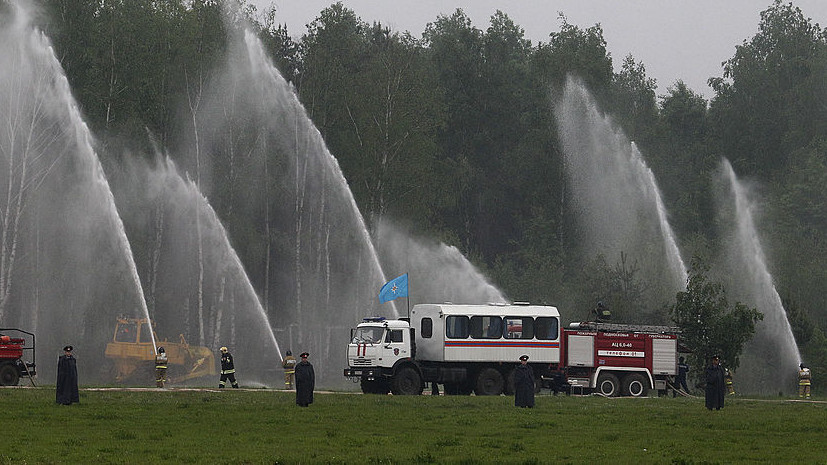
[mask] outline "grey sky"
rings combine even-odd
[[[396,31],[408,31],[420,38],[427,23],[432,22],[440,15],[450,15],[459,7],[471,18],[475,27],[485,30],[493,13],[499,9],[525,30],[525,36],[535,44],[540,41],[547,42],[549,33],[559,31],[558,12],[563,12],[569,23],[584,29],[600,22],[616,71],[630,52],[638,62],[643,62],[648,76],[657,79],[659,96],[680,78],[694,91],[709,97],[713,94],[706,84],[707,78],[722,75],[721,63],[733,56],[736,46],[756,34],[761,12],[770,6],[774,0],[484,0],[345,0],[344,4],[366,22],[378,21]],[[247,0],[261,11],[274,4],[280,23],[286,24],[291,35],[299,38],[306,30],[306,25],[318,16],[321,10],[332,4],[335,0]],[[792,0],[809,18],[823,26],[827,23],[827,0]]]

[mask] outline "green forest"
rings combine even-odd
[[[716,196],[722,159],[729,161],[738,177],[751,185],[760,200],[760,215],[754,219],[774,285],[782,301],[804,361],[813,369],[816,387],[827,374],[827,296],[821,292],[827,279],[827,94],[827,32],[793,4],[777,0],[762,11],[757,34],[733,45],[735,53],[709,81],[714,93],[708,100],[679,81],[658,86],[635,56],[611,57],[600,25],[571,25],[562,11],[544,42],[532,43],[508,16],[498,11],[484,29],[476,27],[462,10],[434,18],[423,31],[395,31],[379,23],[367,24],[343,3],[331,4],[302,31],[287,31],[275,6],[262,12],[247,4],[209,0],[106,0],[45,0],[36,21],[51,41],[87,123],[98,140],[103,167],[112,172],[128,153],[153,154],[159,146],[175,158],[192,128],[200,90],[231,49],[231,36],[250,26],[276,66],[289,83],[339,164],[369,231],[387,218],[414,235],[456,247],[510,300],[557,305],[575,321],[601,300],[611,307],[615,321],[668,324],[676,295],[663,291],[645,257],[628,250],[612,256],[590,251],[582,240],[554,110],[571,75],[586,87],[602,111],[639,150],[656,179],[683,259],[713,264],[720,260],[726,230]],[[225,152],[204,152],[212,171],[202,174],[185,157],[175,161],[193,172],[227,230],[260,295],[270,284],[264,269],[272,234],[250,226],[258,220],[232,188],[245,180],[244,168],[227,162]],[[710,267],[711,275],[726,282],[727,272]],[[137,242],[135,255],[147,254]]]

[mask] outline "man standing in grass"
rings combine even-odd
[[[678,389],[682,389],[684,393],[690,393],[686,381],[688,372],[690,369],[689,365],[685,361],[685,359],[682,355],[679,359],[678,368],[678,373],[676,379],[676,384],[673,390],[673,398],[676,397],[677,391]]]
[[[228,347],[221,347],[220,349],[221,355],[221,373],[219,385],[219,388],[224,388],[228,379],[231,383],[233,388],[238,388],[239,386],[234,373],[235,373],[233,357],[228,351]]]
[[[527,365],[528,355],[522,355],[520,358],[520,364],[514,370],[515,404],[516,407],[533,408],[535,402],[534,398],[535,388],[535,381],[532,367]]]
[[[314,400],[315,375],[313,367],[308,360],[309,353],[303,351],[300,355],[301,362],[296,367],[295,371],[296,391],[296,404],[302,407],[308,407]]]
[[[710,364],[705,371],[706,386],[705,391],[705,404],[707,409],[712,410],[712,409],[719,410],[724,406],[725,389],[724,378],[724,371],[720,364],[719,356],[714,355],[711,360]]]
[[[733,379],[733,375],[731,371],[727,368],[725,370],[725,383],[728,395],[735,395],[736,393],[734,389]]]
[[[284,371],[284,377],[285,389],[289,390],[293,389],[295,369],[297,362],[291,351],[287,349],[286,354],[283,360],[282,364]]]
[[[166,380],[166,374],[168,366],[168,358],[166,353],[164,347],[158,347],[158,353],[155,360],[156,372],[156,386],[159,388],[164,388]]]
[[[70,344],[63,348],[64,354],[60,356],[57,370],[56,391],[56,403],[63,405],[68,405],[79,402],[78,378],[76,360],[73,355],[73,348]]]
[[[810,397],[811,377],[811,373],[809,369],[802,362],[799,366],[798,378],[799,380],[799,397],[809,399]]]

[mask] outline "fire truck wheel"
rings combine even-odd
[[[642,374],[638,373],[632,373],[625,376],[623,380],[623,396],[641,397],[646,395],[648,390],[647,386],[648,384]]]
[[[6,363],[0,366],[0,385],[9,386],[13,386],[18,384],[19,378],[19,373],[17,368],[14,364],[10,363]]]
[[[485,368],[478,374],[475,390],[475,394],[481,396],[487,396],[500,395],[503,391],[504,380],[500,372],[493,368]]]
[[[395,395],[420,395],[423,390],[423,386],[422,381],[417,371],[410,367],[402,367],[393,379],[392,392]]]
[[[598,378],[597,385],[597,389],[599,393],[605,396],[610,397],[618,396],[620,391],[620,384],[617,376],[611,373],[601,373]]]

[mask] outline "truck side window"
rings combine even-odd
[[[389,330],[387,334],[385,341],[387,343],[399,343],[403,342],[403,334],[402,330]]]
[[[558,338],[559,328],[559,322],[557,318],[551,317],[538,317],[535,321],[535,335],[536,339],[547,340],[553,340]]]
[[[497,339],[502,337],[502,318],[495,316],[472,316],[470,320],[470,334],[472,338],[479,339]]]
[[[421,323],[420,334],[421,332],[421,337],[426,338],[431,338],[433,333],[433,323],[431,318],[427,317],[426,318],[422,318]]]
[[[532,339],[534,336],[534,320],[530,317],[505,317],[505,328],[504,337],[507,339]]]
[[[446,319],[446,337],[454,339],[464,339],[468,338],[469,332],[469,320],[467,316],[448,316]]]

